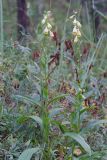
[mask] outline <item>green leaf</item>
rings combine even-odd
[[[93,128],[98,125],[102,124],[107,123],[107,120],[105,119],[101,120],[93,120],[90,122],[88,124],[86,128],[90,128],[89,129]]]
[[[19,95],[14,95],[11,97],[19,101],[26,101],[34,105],[40,106],[40,104],[35,100],[30,97],[23,96]]]
[[[89,109],[85,108],[80,111],[80,115],[87,111]]]
[[[47,86],[44,86],[43,91],[43,97],[46,98],[48,97],[48,90]]]
[[[67,128],[66,125],[61,124],[59,121],[54,120],[50,121],[53,123],[51,124],[58,126],[61,131],[63,134],[69,130]]]
[[[38,24],[37,29],[37,34],[42,34],[43,29],[41,24]]]
[[[43,55],[40,60],[41,67],[44,69],[46,67],[46,63],[45,58]]]
[[[38,125],[39,123],[39,125],[42,131],[43,129],[43,122],[41,118],[37,116],[29,116],[29,118],[33,119]]]
[[[92,152],[92,155],[91,155],[92,160],[101,160],[102,158],[104,158],[104,157],[106,158],[107,157],[107,150],[97,151],[96,152]],[[79,160],[90,160],[90,157],[87,154],[86,155],[82,155],[79,157]],[[105,158],[104,160],[106,160]],[[105,156],[106,156],[106,157]]]
[[[48,102],[48,106],[49,105],[54,102],[58,101],[58,100],[67,96],[69,95],[67,94],[64,94],[57,96],[52,99]]]
[[[26,122],[29,118],[29,117],[25,115],[21,115],[17,120],[17,123],[22,124]]]
[[[49,112],[49,117],[51,118],[60,113],[63,109],[64,108],[53,108],[55,109],[51,109]]]
[[[91,156],[91,150],[90,146],[86,143],[83,137],[76,133],[70,132],[68,132],[64,134],[64,136],[69,137],[73,139],[80,144],[87,153]]]
[[[32,158],[33,154],[37,154],[37,152],[41,149],[37,147],[38,148],[33,148],[27,149],[24,151],[22,153],[19,157],[18,160],[30,160]]]
[[[84,96],[86,99],[92,96],[93,92],[93,90],[90,91],[84,94]]]

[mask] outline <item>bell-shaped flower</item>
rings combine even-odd
[[[74,43],[77,43],[79,39],[78,39],[77,35],[74,39]]]
[[[43,32],[45,35],[48,35],[49,31],[50,30],[46,27]]]

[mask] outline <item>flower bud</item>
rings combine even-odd
[[[72,34],[75,36],[77,36],[77,29],[76,25],[73,29]]]
[[[52,29],[52,25],[49,23],[47,23],[47,27],[50,31]]]
[[[42,21],[42,24],[45,24],[46,20],[44,18]]]
[[[77,36],[80,37],[81,37],[81,33],[79,29],[77,29]]]

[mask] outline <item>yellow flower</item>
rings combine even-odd
[[[81,28],[81,24],[78,20],[76,26],[77,24],[77,27]]]
[[[52,29],[52,25],[49,23],[47,23],[47,27],[50,31]]]
[[[79,41],[79,37],[81,37],[81,33],[80,29],[81,27],[81,23],[77,20],[75,15],[73,16],[71,16],[70,19],[74,19],[73,22],[74,27],[72,33],[74,37],[74,43],[77,43]]]
[[[45,35],[48,35],[49,31],[50,30],[46,27],[43,32]]]
[[[74,43],[77,43],[79,39],[78,39],[77,35],[74,39]]]
[[[47,11],[46,15],[45,13],[43,19],[41,22],[41,24],[42,24],[44,29],[43,30],[43,34],[47,36],[47,35],[52,37],[52,30],[51,32],[52,28],[52,23],[53,25],[52,19],[52,15],[51,11]]]
[[[80,37],[81,37],[81,33],[79,29],[77,29],[77,36]]]
[[[76,26],[80,28],[81,28],[81,23],[75,18],[73,22],[74,26]]]
[[[42,21],[42,24],[45,24],[46,20],[44,18]]]
[[[54,36],[53,32],[50,31],[49,34],[50,32],[50,37],[53,38]]]
[[[71,19],[72,19],[76,16],[74,15],[73,15],[68,18]]]
[[[75,26],[77,22],[76,17],[73,22],[73,23]]]
[[[77,31],[78,31],[76,26],[74,26],[72,33],[74,36],[77,36]]]
[[[81,37],[81,33],[79,29],[75,26],[74,27],[72,33],[74,36]]]

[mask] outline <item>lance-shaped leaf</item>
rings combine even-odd
[[[58,96],[57,96],[52,99],[48,102],[48,106],[49,105],[54,102],[56,102],[62,98],[66,97],[67,96],[69,95],[67,94],[63,94]]]
[[[50,110],[49,113],[49,118],[51,118],[55,116],[60,113],[63,109],[64,108],[54,108]]]
[[[93,120],[89,122],[86,128],[91,129],[98,125],[107,123],[107,120],[105,119],[101,119],[103,120]]]
[[[41,118],[37,116],[30,116],[29,118],[33,119],[40,127],[42,131],[43,129],[43,122]]]
[[[19,95],[14,95],[11,97],[19,101],[22,101],[30,103],[34,105],[40,106],[40,105],[36,100],[31,98],[32,97],[28,97]]]
[[[63,135],[66,137],[70,137],[71,138],[81,145],[84,150],[91,156],[91,149],[89,145],[87,144],[82,136],[76,133],[70,132],[68,132]]]
[[[41,149],[37,147],[35,148],[26,149],[25,151],[21,152],[23,153],[19,156],[18,160],[31,160],[31,159],[33,155],[34,154],[38,154],[38,153],[40,150]]]

